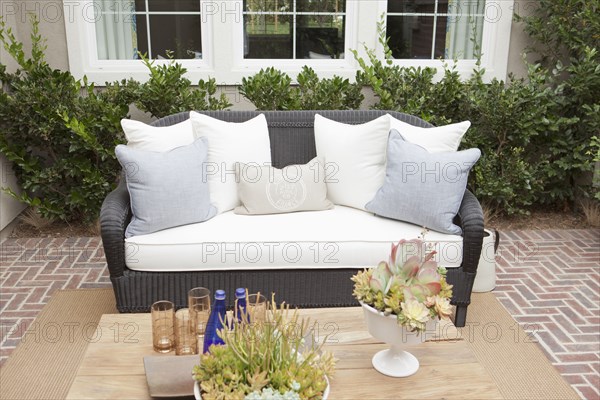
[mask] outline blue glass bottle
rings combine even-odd
[[[218,331],[224,328],[223,323],[226,319],[225,290],[216,290],[215,295],[215,300],[206,327],[204,338],[203,353],[208,353],[210,345],[223,345],[224,343],[221,337],[218,336]]]
[[[238,322],[250,322],[249,317],[246,310],[246,288],[237,288],[235,293],[236,299],[236,314]]]

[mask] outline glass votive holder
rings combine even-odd
[[[151,309],[153,343],[153,347],[156,352],[165,353],[172,351],[174,348],[175,343],[174,338],[174,320],[175,308],[173,302],[162,300],[152,304]]]
[[[203,336],[205,330],[206,324],[210,315],[211,303],[210,290],[203,287],[196,287],[188,291],[188,304],[190,316],[196,335]]]
[[[176,355],[190,355],[197,354],[197,336],[195,331],[195,327],[188,308],[179,309],[175,314],[175,347]]]
[[[268,304],[265,296],[259,293],[249,294],[247,298],[247,302],[246,306],[249,319],[250,323],[260,322],[264,322],[266,318],[267,308],[268,310]]]

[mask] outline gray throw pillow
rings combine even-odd
[[[315,158],[306,164],[302,165],[291,165],[282,169],[278,169],[271,166],[264,166],[253,164],[236,163],[236,176],[238,192],[242,205],[235,208],[234,213],[247,215],[256,214],[272,214],[302,211],[313,211],[330,209],[334,206],[327,198],[327,187],[325,181],[325,164],[321,158]]]
[[[204,176],[204,165],[207,160],[208,146],[206,138],[200,138],[189,145],[178,147],[167,152],[155,152],[139,150],[123,145],[116,146],[115,153],[126,174],[126,181],[130,197],[133,216],[126,230],[125,237],[142,235],[177,226],[205,221],[216,215],[216,208],[211,204],[207,181]]]
[[[384,183],[373,200],[366,205],[367,210],[381,216],[417,224],[439,232],[460,235],[462,230],[452,222],[458,211],[466,188],[469,171],[479,158],[481,154],[479,149],[472,149],[456,152],[430,153],[420,146],[405,141],[397,130],[391,130],[388,142],[386,175]]]

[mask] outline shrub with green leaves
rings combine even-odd
[[[590,185],[580,186],[582,174],[592,170],[594,164],[590,152],[591,137],[600,134],[600,7],[597,1],[579,0],[538,0],[536,9],[528,16],[517,16],[516,20],[524,23],[524,30],[535,41],[529,50],[540,56],[539,63],[544,68],[548,87],[552,89],[557,103],[557,114],[567,124],[566,128],[556,132],[549,132],[543,139],[551,154],[544,171],[546,180],[544,190],[549,200],[571,202],[579,189],[586,191],[591,189]]]
[[[242,84],[239,89],[241,94],[254,104],[258,110],[294,110],[299,108],[299,100],[297,91],[291,87],[292,79],[286,74],[272,67],[261,69],[258,73],[250,77],[246,77],[242,78]]]
[[[14,171],[23,190],[20,195],[5,189],[9,193],[22,202],[34,207],[44,217],[51,219],[92,221],[96,219],[102,202],[112,188],[120,169],[114,155],[114,146],[122,141],[120,126],[120,120],[127,115],[129,104],[109,101],[85,80],[76,80],[70,73],[52,69],[44,59],[45,44],[38,30],[38,21],[33,17],[31,34],[32,50],[30,56],[26,55],[22,45],[0,18],[0,41],[10,56],[15,59],[19,67],[15,73],[9,73],[3,64],[0,69],[0,79],[4,89],[0,95],[0,151],[12,162]]]
[[[347,79],[336,76],[330,79],[320,79],[312,68],[304,66],[302,70],[297,77],[298,87],[300,102],[299,108],[303,110],[347,110],[358,109],[364,98],[362,91],[362,85],[357,83],[352,83]]]
[[[358,109],[364,98],[361,92],[363,86],[358,83],[352,83],[347,79],[336,76],[330,79],[326,78],[320,79],[312,68],[305,66],[297,77],[298,85],[292,85],[292,79],[285,73],[272,67],[260,70],[257,74],[243,79],[240,88],[240,93],[255,105],[258,110],[345,110]]]
[[[171,59],[168,63],[158,64],[142,55],[142,61],[149,71],[151,77],[144,84],[133,80],[124,81],[119,84],[108,85],[113,94],[121,92],[124,87],[126,95],[140,110],[150,113],[154,117],[159,118],[181,112],[193,110],[219,110],[228,108],[232,105],[222,92],[220,96],[216,96],[217,88],[216,80],[210,77],[207,81],[200,79],[196,86],[192,86],[192,82],[184,76],[188,70],[180,64]]]

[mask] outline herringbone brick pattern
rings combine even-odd
[[[0,367],[4,363],[19,342],[22,336],[54,292],[59,289],[68,289],[102,287],[111,287],[102,246],[99,238],[52,238],[8,239],[0,244]],[[52,335],[50,331],[42,333]]]
[[[502,232],[501,244],[497,256],[497,285],[494,293],[517,322],[532,334],[532,340],[536,340],[549,359],[584,399],[599,399],[600,375],[600,230],[550,230],[546,231],[518,231]],[[21,337],[55,290],[69,288],[110,287],[105,259],[99,238],[35,238],[31,239],[9,239],[0,244],[0,368],[19,342]]]
[[[552,363],[584,399],[600,399],[600,230],[548,230],[544,231],[516,231],[501,233],[501,244],[497,257],[497,283],[494,294],[520,325],[530,333]]]

